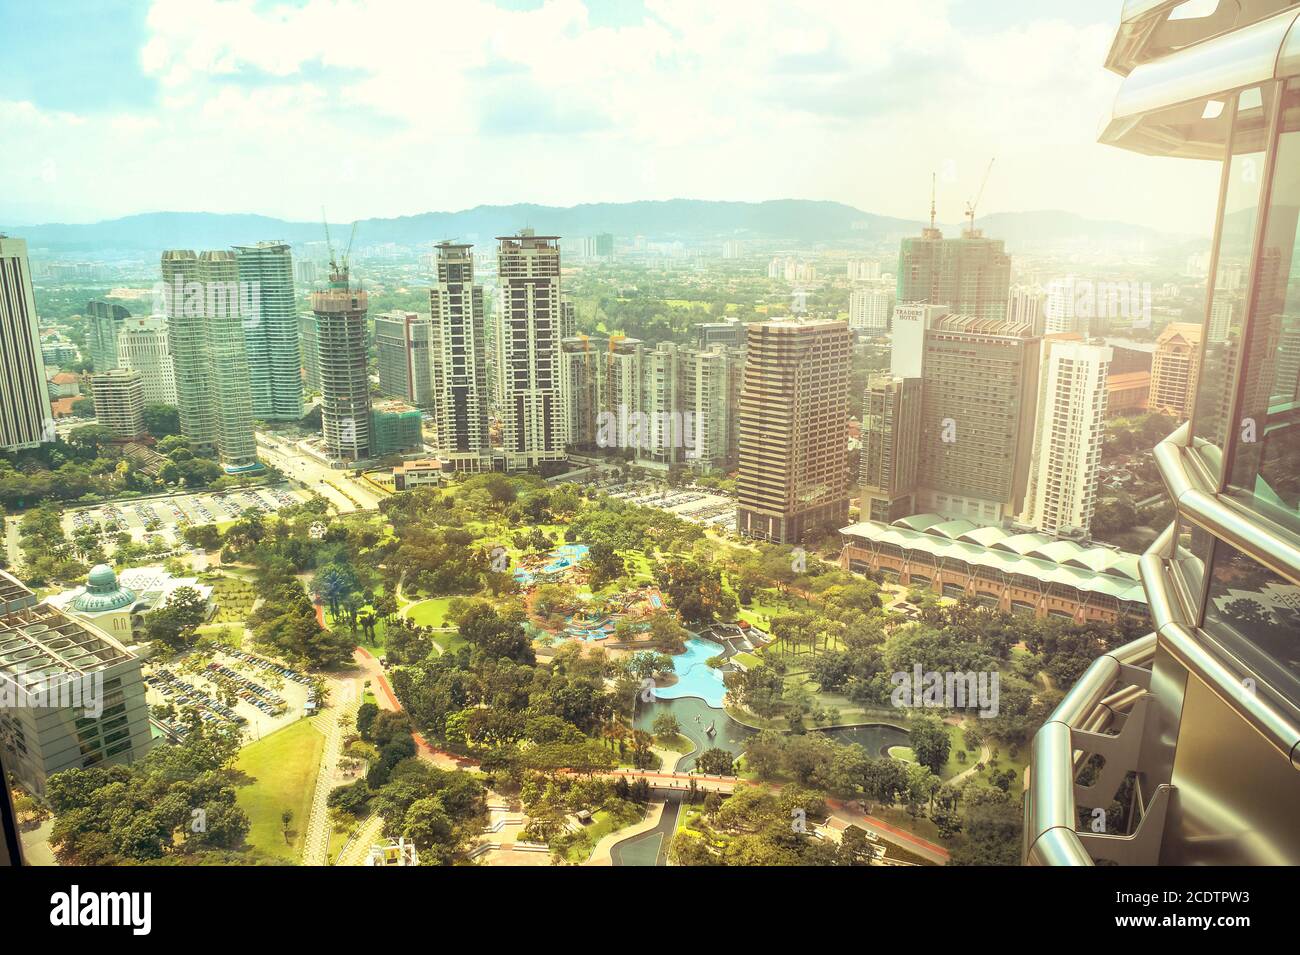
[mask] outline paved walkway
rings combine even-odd
[[[402,709],[377,659],[363,647],[357,647],[354,651],[354,660],[365,672],[366,676],[371,682],[371,688],[380,709],[396,712]],[[434,748],[417,732],[413,732],[412,737],[416,744],[418,754],[441,768],[448,769],[473,768],[477,766],[477,762],[467,757],[460,757]]]
[[[666,803],[661,800],[650,804],[648,813],[643,820],[631,826],[606,834],[594,847],[592,855],[581,865],[594,866],[613,866],[611,852],[614,845],[655,828],[659,823]]]
[[[357,832],[340,854],[334,865],[339,866],[360,866],[364,864],[371,847],[379,842],[384,822],[383,818],[375,814],[371,814],[362,823]]]
[[[342,751],[342,739],[351,730],[360,704],[360,694],[357,687],[358,679],[330,680],[330,698],[341,703],[337,706],[327,706],[313,720],[313,725],[326,736],[307,826],[303,858],[303,865],[323,866],[328,864],[328,850],[331,831],[327,800],[330,791],[337,786],[350,781],[339,772],[338,764]]]

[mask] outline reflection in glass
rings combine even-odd
[[[1180,517],[1178,521],[1175,543],[1174,564],[1192,602],[1191,615],[1192,620],[1199,620],[1200,610],[1204,589],[1205,568],[1209,564],[1214,540],[1212,535],[1198,526]]]
[[[1229,164],[1215,274],[1203,334],[1203,347],[1193,422],[1196,448],[1212,474],[1218,478],[1232,410],[1236,366],[1243,328],[1250,273],[1250,260],[1259,206],[1261,183],[1265,167],[1265,153],[1258,128],[1267,123],[1261,94],[1241,95],[1234,122],[1234,153]]]
[[[1300,260],[1297,230],[1300,223],[1300,90],[1287,93],[1259,261],[1255,267],[1257,291],[1250,323],[1249,342],[1244,364],[1240,423],[1228,476],[1228,493],[1273,520],[1300,534],[1300,407],[1296,401],[1300,377]]]
[[[1300,587],[1280,577],[1223,541],[1216,545],[1205,613],[1205,627],[1226,649],[1293,702],[1300,702]]]

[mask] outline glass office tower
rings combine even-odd
[[[1106,66],[1125,77],[1102,142],[1147,154],[1218,161],[1221,177],[1197,388],[1191,419],[1156,447],[1156,462],[1178,515],[1141,560],[1155,632],[1094,662],[1035,738],[1026,799],[1025,858],[1030,864],[1300,864],[1300,402],[1297,395],[1300,342],[1300,5],[1282,2],[1224,2],[1204,16],[1205,4],[1129,0]]]

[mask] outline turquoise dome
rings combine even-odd
[[[72,608],[78,611],[88,613],[99,613],[121,609],[130,606],[136,599],[136,594],[130,589],[119,585],[116,573],[110,565],[101,564],[96,566],[89,572],[86,590],[72,601]]]

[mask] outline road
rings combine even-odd
[[[259,457],[276,468],[293,483],[320,494],[336,506],[340,513],[376,509],[381,495],[364,482],[352,478],[347,470],[332,468],[298,448],[292,442],[264,432],[257,432]]]

